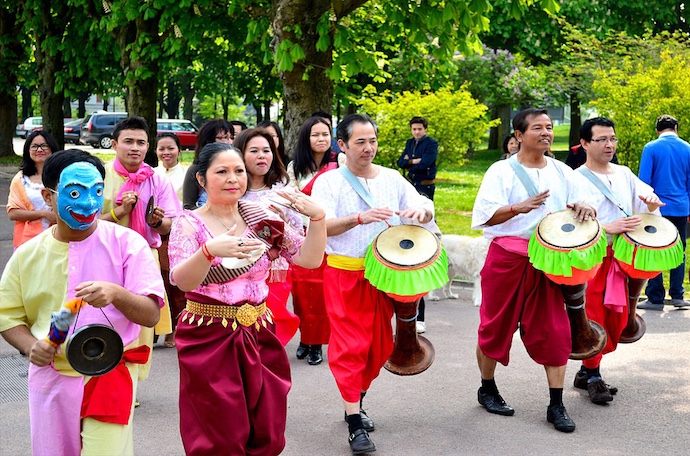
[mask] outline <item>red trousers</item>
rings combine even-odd
[[[324,279],[323,272],[326,265],[325,256],[320,267],[316,269],[307,269],[294,265],[292,267],[293,282],[292,291],[294,312],[300,318],[300,342],[310,345],[328,344],[330,333],[329,319],[326,310],[326,304],[324,294]]]
[[[627,277],[623,276],[617,278],[616,280],[623,280],[625,283],[621,285],[625,292],[619,299],[623,299],[626,304],[624,308],[625,312],[617,312],[604,305],[604,299],[608,277],[611,273],[612,265],[615,261],[613,258],[613,252],[609,249],[608,253],[604,260],[604,262],[596,275],[587,283],[586,298],[586,311],[588,319],[596,322],[602,325],[606,331],[607,335],[607,342],[602,352],[589,359],[583,360],[583,363],[586,368],[593,369],[600,365],[603,355],[615,351],[621,335],[627,324],[628,318],[628,310]]]
[[[571,336],[569,320],[565,308],[564,301],[560,287],[531,265],[527,256],[527,239],[510,239],[513,245],[519,245],[519,249],[502,247],[496,239],[490,245],[485,264],[481,272],[482,302],[480,309],[480,325],[478,331],[478,344],[484,354],[504,365],[508,365],[513,335],[518,328],[523,342],[531,358],[539,364],[549,366],[562,366],[566,364],[571,351]]]
[[[394,310],[391,298],[371,285],[364,277],[364,271],[346,271],[326,266],[324,272],[324,282],[332,285],[324,288],[331,329],[328,351],[329,366],[332,372],[343,399],[348,402],[359,402],[361,391],[367,391],[392,352],[393,348],[393,336],[391,322]]]

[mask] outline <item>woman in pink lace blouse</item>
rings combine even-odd
[[[180,427],[183,444],[187,455],[226,454],[280,454],[285,444],[284,434],[287,410],[287,394],[291,385],[289,363],[283,346],[275,335],[271,312],[266,307],[270,258],[276,254],[304,267],[313,268],[321,264],[326,240],[325,211],[308,196],[280,192],[296,210],[313,219],[304,237],[274,214],[258,205],[240,200],[247,188],[247,172],[242,154],[230,144],[214,143],[205,146],[199,157],[198,180],[209,196],[206,204],[193,212],[185,212],[174,221],[170,242],[171,281],[186,293],[187,305],[178,322],[176,337],[180,370]]]

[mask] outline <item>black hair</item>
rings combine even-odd
[[[143,117],[131,116],[133,117],[128,117],[122,120],[117,123],[113,132],[113,137],[115,141],[117,141],[122,130],[145,130],[147,137],[147,142],[150,137],[149,129],[148,125],[146,121]]]
[[[325,119],[330,123],[328,124],[332,124],[332,115],[325,111],[316,111],[312,113],[310,117],[321,117]]]
[[[327,125],[330,134],[330,126],[327,120],[320,116],[317,116],[308,118],[300,128],[293,158],[293,169],[296,180],[299,181],[304,177],[319,170],[325,166],[331,161],[336,161],[331,156],[330,144],[328,149],[322,158],[320,163],[316,163],[313,152],[311,148],[310,137],[313,126],[320,124]]]
[[[588,119],[581,125],[580,132],[580,139],[581,139],[589,143],[592,139],[592,130],[594,126],[599,126],[615,128],[615,125],[613,121],[607,118],[601,117],[596,117],[594,118]]]
[[[156,146],[160,139],[168,138],[173,139],[177,146],[179,151],[181,152],[181,144],[179,139],[178,136],[173,133],[169,132],[163,132],[156,137]]]
[[[410,127],[414,124],[422,124],[425,130],[428,126],[428,122],[425,118],[418,116],[414,116],[409,122]]]
[[[510,152],[508,149],[508,144],[512,138],[517,140],[515,133],[510,133],[512,134],[507,135],[504,140],[503,143],[503,148],[504,154],[510,154]]]
[[[343,141],[346,145],[352,135],[353,129],[352,123],[372,124],[376,135],[378,134],[378,129],[376,123],[370,117],[365,114],[350,114],[343,119],[338,125],[336,131],[338,139]]]
[[[243,131],[247,129],[249,129],[248,128],[247,124],[241,121],[237,120],[232,120],[228,123],[232,126],[236,126],[234,125],[240,126],[240,130]],[[230,132],[233,139],[233,141],[235,137],[234,128],[231,128]]]
[[[678,121],[673,116],[666,114],[659,116],[656,122],[656,131],[660,132],[668,129],[675,130],[678,126]]]
[[[198,162],[197,175],[202,176],[205,182],[206,178],[206,174],[209,167],[217,155],[222,152],[229,151],[235,151],[244,163],[244,158],[242,153],[235,147],[231,144],[222,142],[213,142],[204,146],[198,158]]]
[[[105,178],[105,169],[101,160],[97,157],[87,152],[80,149],[68,149],[56,152],[48,157],[44,165],[42,175],[42,181],[45,188],[55,190],[59,181],[60,175],[65,168],[74,163],[83,162],[92,164],[96,167],[102,178]]]
[[[288,176],[283,163],[280,157],[276,152],[275,145],[272,137],[264,128],[250,128],[240,132],[232,143],[244,156],[246,147],[249,141],[256,137],[261,137],[267,140],[271,151],[273,155],[273,159],[269,170],[264,177],[264,184],[270,188],[277,182],[288,182]]]
[[[53,154],[59,150],[59,146],[57,142],[51,134],[44,130],[37,130],[31,132],[27,135],[23,150],[22,160],[18,168],[22,171],[23,175],[28,177],[34,175],[38,172],[35,164],[30,155],[30,150],[31,142],[38,136],[42,136],[45,140],[51,150],[51,154]]]
[[[514,118],[512,122],[514,132],[515,131],[519,131],[524,133],[527,128],[529,124],[529,118],[535,117],[541,115],[548,115],[548,111],[546,109],[534,108],[528,108],[519,112]]]
[[[282,163],[286,166],[289,161],[289,158],[285,151],[285,147],[284,138],[280,127],[278,123],[273,121],[265,120],[257,124],[257,127],[261,128],[265,128],[272,127],[275,131],[278,137],[278,143],[277,152],[281,159]]]
[[[228,134],[232,138],[234,138],[234,130],[228,121],[223,119],[218,118],[206,121],[200,128],[195,149],[193,162],[196,164],[199,156],[203,148],[208,144],[216,142],[216,136],[222,132]]]

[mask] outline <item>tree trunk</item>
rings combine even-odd
[[[262,106],[258,103],[253,103],[252,106],[254,107],[256,114],[256,124],[260,123],[263,119],[262,110]]]
[[[21,119],[22,121],[29,117],[33,116],[32,94],[35,88],[21,87],[22,111]]]
[[[184,75],[181,84],[183,88],[184,92],[184,118],[191,121],[193,120],[194,110],[193,102],[194,98],[194,88],[192,87],[192,83],[188,75]]]
[[[501,123],[499,126],[491,128],[490,133],[488,149],[493,150],[498,150],[502,148],[503,141],[506,136],[510,134],[511,130],[510,117],[511,107],[507,105],[497,105],[492,110],[492,119],[500,119]]]
[[[169,118],[174,119],[178,118],[179,114],[180,104],[182,100],[180,84],[175,82],[172,78],[168,80],[167,87],[167,97],[165,106],[165,110]]]
[[[301,125],[314,111],[328,109],[332,106],[333,90],[333,83],[326,73],[333,63],[333,52],[332,45],[322,52],[316,51],[316,44],[319,38],[316,26],[323,14],[330,10],[332,1],[323,0],[273,0],[273,28],[279,43],[288,40],[299,44],[304,52],[306,58],[294,64],[293,70],[280,72],[280,77],[283,84],[285,105],[284,116],[284,129],[285,147],[287,151],[293,151],[296,145],[298,132]],[[302,33],[299,39],[294,33],[295,25],[299,25]]]
[[[0,92],[0,157],[12,156],[16,153],[13,148],[13,139],[17,122],[17,111],[18,107],[16,95],[14,93],[4,93]]]
[[[264,107],[263,105],[264,111],[264,120],[269,121],[271,121],[271,102],[272,101],[268,100],[264,102]]]
[[[21,12],[19,8],[3,5],[0,9],[0,34],[3,38],[0,42],[0,55],[5,56],[0,67],[0,79],[3,83],[0,92],[0,157],[11,156],[15,154],[13,147],[13,138],[18,121],[17,116],[18,105],[16,88],[18,79],[17,72],[20,63],[27,60],[27,47],[22,41],[21,33],[24,23],[20,20]],[[22,95],[29,90],[22,87]],[[29,93],[28,109],[31,105]],[[14,56],[13,60],[8,56]]]
[[[578,95],[575,93],[571,93],[570,100],[571,117],[570,120],[571,120],[569,136],[569,146],[579,144],[580,138],[581,117],[580,106],[580,101]]]
[[[55,93],[56,81],[55,75],[62,71],[62,62],[60,53],[51,56],[41,51],[43,42],[48,36],[40,36],[37,32],[36,41],[35,56],[38,69],[39,79],[39,91],[41,103],[42,128],[52,134],[61,150],[64,146],[64,125],[63,110],[64,92]]]
[[[64,98],[63,103],[63,117],[66,118],[72,118],[72,113],[71,102],[68,98]]]
[[[86,102],[90,95],[86,92],[80,92],[78,99],[77,119],[78,118],[84,118],[86,115],[86,105],[85,107]]]
[[[229,98],[230,97],[224,96],[226,95],[221,95],[221,103],[222,115],[223,119],[227,121],[228,119]]]

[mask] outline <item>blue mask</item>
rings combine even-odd
[[[95,166],[85,162],[77,162],[68,166],[62,171],[57,189],[57,211],[60,218],[71,229],[82,231],[93,225],[102,210],[104,202],[104,184],[103,179]]]

